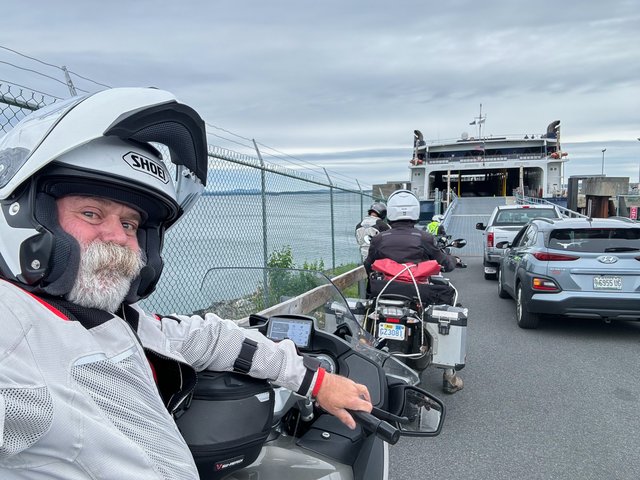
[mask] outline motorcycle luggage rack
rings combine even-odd
[[[391,306],[396,306],[401,307],[402,305],[403,307],[406,302],[403,300],[390,299],[386,298],[382,298],[378,300],[378,303],[381,304]]]

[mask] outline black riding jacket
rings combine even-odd
[[[428,260],[435,260],[444,267],[444,271],[452,271],[456,264],[456,258],[446,254],[436,246],[434,236],[425,231],[414,228],[415,222],[402,220],[392,223],[390,230],[381,233],[372,238],[367,257],[364,264],[367,274],[371,274],[371,266],[375,260],[388,258],[400,263],[412,262],[416,263]]]

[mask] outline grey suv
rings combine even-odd
[[[521,328],[537,328],[541,315],[549,314],[609,319],[640,319],[640,224],[625,218],[615,217],[604,219],[535,219],[521,229],[512,241],[498,243],[497,247],[504,249],[498,274],[498,295],[503,298],[513,297],[516,301],[516,321]]]
[[[490,217],[487,224],[477,223],[475,228],[483,231],[483,263],[485,279],[493,279],[497,277],[498,268],[502,251],[495,246],[500,242],[511,241],[522,227],[534,218],[539,217],[560,219],[562,216],[558,208],[552,205],[516,205],[501,205],[496,207]]]

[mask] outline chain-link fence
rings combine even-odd
[[[143,302],[147,308],[165,313],[187,311],[194,302],[194,297],[207,296],[200,289],[201,281],[208,269],[215,267],[238,266],[266,266],[272,255],[290,251],[296,266],[306,263],[333,269],[341,265],[360,262],[360,255],[354,236],[354,227],[362,218],[373,199],[370,192],[356,190],[334,181],[328,174],[326,179],[301,170],[294,170],[263,162],[259,156],[255,157],[210,145],[209,154],[209,181],[204,195],[184,219],[167,232],[164,249],[165,268],[155,293]],[[56,100],[15,86],[0,83],[0,135],[7,132],[25,115]]]

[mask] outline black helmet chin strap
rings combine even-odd
[[[37,236],[52,239],[51,248],[47,251],[40,249],[38,253],[43,254],[48,258],[43,258],[44,264],[49,269],[38,280],[37,285],[39,290],[51,295],[58,296],[67,294],[72,288],[75,282],[80,262],[80,246],[76,239],[63,230],[58,220],[56,201],[52,196],[46,193],[41,192],[36,194],[34,213],[36,220],[46,229]],[[24,242],[21,248],[21,257],[28,246]],[[30,266],[23,265],[23,271]]]
[[[129,293],[125,299],[125,303],[129,304],[137,302],[142,298],[146,298],[152,292],[156,285],[159,274],[153,267],[146,265],[141,271],[139,275],[132,283]]]

